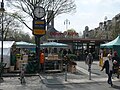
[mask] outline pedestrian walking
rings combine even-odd
[[[91,53],[88,53],[87,57],[86,58],[85,62],[88,66],[89,78],[90,81],[91,79],[91,66],[93,62],[93,57]]]
[[[105,68],[105,71],[108,76],[108,78],[107,83],[111,85],[112,87],[113,85],[112,80],[112,76],[113,68],[112,55],[110,54],[107,55],[108,59],[104,62],[103,66],[101,70],[102,72]]]

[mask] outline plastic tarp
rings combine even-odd
[[[60,47],[61,48],[68,47],[68,45],[66,44],[54,42],[48,42],[46,43],[40,44],[41,47]]]
[[[3,41],[3,63],[7,63],[6,67],[9,67],[10,65],[10,54],[12,46],[13,45],[15,41]],[[0,40],[0,49],[2,46],[2,44]],[[1,60],[1,50],[0,52],[0,62]]]
[[[108,42],[109,43],[101,44],[100,47],[103,48],[113,48],[119,46],[120,46],[120,34],[117,38],[112,41]]]

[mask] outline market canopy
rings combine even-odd
[[[42,47],[59,47],[63,48],[64,47],[68,47],[68,45],[66,44],[54,42],[49,42],[45,43],[39,45]]]
[[[35,48],[35,44],[26,42],[20,41],[21,42],[16,42],[15,44],[17,48]]]
[[[109,43],[101,44],[100,47],[103,48],[112,48],[120,46],[120,34],[117,38],[112,41],[108,42]]]

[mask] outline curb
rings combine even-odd
[[[20,76],[19,72],[18,74],[3,74],[3,77],[19,77]],[[25,77],[35,76],[39,76],[38,72],[37,74],[25,74]]]

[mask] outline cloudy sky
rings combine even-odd
[[[55,18],[55,27],[57,30],[62,32],[66,30],[66,25],[64,25],[65,20],[68,19],[70,23],[70,25],[68,25],[68,29],[72,29],[71,28],[75,29],[78,33],[83,32],[83,31],[85,28],[86,25],[87,27],[88,25],[89,29],[93,29],[99,26],[99,22],[103,22],[106,15],[107,17],[107,19],[110,20],[116,15],[119,13],[120,13],[120,0],[75,0],[75,3],[77,7],[76,9],[76,13],[70,14],[64,14],[60,15]],[[27,33],[30,30],[26,30]],[[0,0],[1,3],[2,0]],[[32,32],[29,33],[32,34]]]
[[[120,13],[120,0],[75,0],[75,2],[77,6],[77,8],[76,13],[72,14],[64,14],[60,15],[55,18],[55,27],[57,30],[62,32],[66,30],[66,25],[64,25],[64,22],[67,18],[70,22],[70,25],[68,25],[68,29],[72,28],[76,30],[79,34],[79,32],[83,32],[83,31],[85,27],[85,26],[89,26],[89,29],[93,29],[99,26],[99,22],[105,21],[104,20],[105,16],[107,16],[107,19],[110,20],[116,15],[119,13]]]

